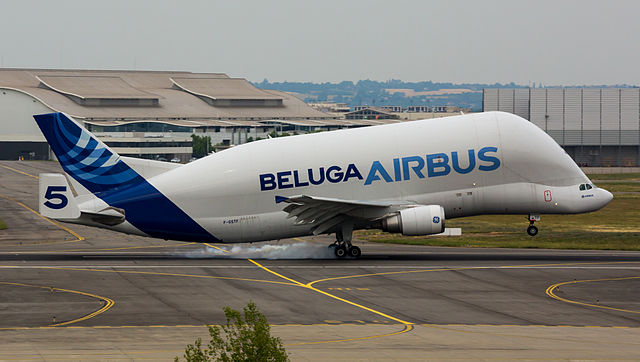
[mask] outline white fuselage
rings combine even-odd
[[[283,212],[284,205],[275,202],[276,196],[306,195],[351,200],[405,200],[427,205],[443,205],[447,219],[480,214],[509,214],[578,213],[596,210],[611,201],[611,193],[597,188],[581,192],[578,185],[591,182],[559,145],[535,125],[515,115],[499,112],[484,113],[264,140],[238,146],[155,176],[148,181],[207,231],[223,242],[250,242],[308,235],[311,231],[309,225],[298,225]],[[137,232],[127,223],[113,228],[124,232]]]

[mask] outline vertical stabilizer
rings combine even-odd
[[[147,180],[122,160],[120,156],[70,117],[62,113],[51,113],[33,116],[66,173],[83,187],[105,203],[99,210],[81,210],[85,213],[98,213],[100,217],[105,216],[105,210],[117,210],[117,222],[121,223],[120,217],[124,216],[125,220],[138,230],[146,235],[158,238],[191,241],[214,242],[218,240]],[[50,202],[61,202],[51,210],[45,210],[59,215],[62,209],[67,212],[66,205],[62,208],[63,198],[68,202],[74,201],[65,179],[65,184],[56,184],[50,194],[55,199]],[[90,202],[95,200],[87,199],[88,195],[83,195],[78,199]],[[69,211],[70,215],[76,215],[76,212]],[[63,193],[62,187],[65,187],[67,193]],[[104,220],[98,222],[106,225]],[[111,223],[112,218],[106,221]]]
[[[59,161],[65,172],[92,193],[97,194],[116,189],[121,189],[143,183],[144,179],[136,172],[120,159],[120,156],[89,132],[63,113],[58,112],[33,116]]]

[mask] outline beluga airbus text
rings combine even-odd
[[[42,174],[40,178],[39,205],[41,214],[51,218],[145,236],[186,241],[236,243],[270,240],[318,234],[336,234],[335,251],[337,256],[360,257],[361,249],[351,244],[353,229],[373,228],[410,235],[428,235],[443,232],[446,219],[482,214],[529,214],[528,233],[533,236],[539,231],[534,224],[541,214],[566,214],[590,212],[603,207],[612,199],[611,193],[594,185],[557,143],[535,125],[517,116],[499,111],[458,116],[263,140],[241,145],[183,165],[120,156],[70,117],[62,113],[35,115],[35,119],[68,177],[60,174]]]

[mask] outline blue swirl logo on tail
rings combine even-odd
[[[113,152],[103,143],[62,113],[52,113],[34,116],[35,119],[64,170],[92,193],[100,193],[111,190],[124,188],[144,182],[143,178],[127,165],[119,159],[118,155]]]
[[[33,116],[64,170],[66,172],[91,192],[111,206],[125,210],[125,219],[140,230],[153,237],[168,239],[188,241],[215,242],[219,241],[151,184],[121,160],[119,156],[77,123],[62,113],[52,113]]]

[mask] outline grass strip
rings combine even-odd
[[[447,227],[462,228],[463,233],[462,237],[443,237],[429,236],[409,237],[396,234],[390,234],[375,230],[358,231],[355,237],[374,242],[437,246],[482,247],[517,248],[582,249],[605,250],[640,250],[640,195],[616,195],[610,204],[598,211],[590,213],[573,215],[542,215],[541,221],[536,223],[540,231],[536,237],[529,237],[525,232],[528,225],[527,215],[485,215],[447,220]]]
[[[588,178],[592,180],[623,180],[636,181],[640,181],[640,173],[624,173],[620,174],[587,174]]]

